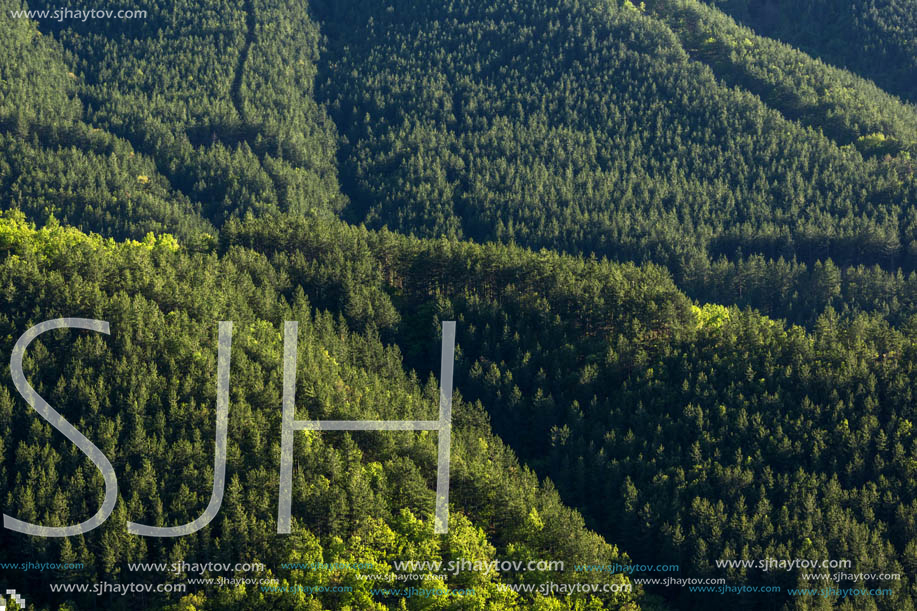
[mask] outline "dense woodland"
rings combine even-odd
[[[916,225],[909,206],[917,191],[911,160],[869,155],[793,120],[747,91],[726,86],[706,64],[692,60],[672,29],[634,9],[612,10],[607,2],[534,3],[519,11],[514,2],[483,3],[459,0],[411,10],[411,4],[373,10],[360,3],[332,2],[316,11],[328,26],[327,81],[319,88],[346,141],[341,149],[343,187],[351,199],[350,218],[422,236],[443,235],[502,241],[677,266],[699,259],[755,254],[896,266],[908,256]],[[902,128],[912,140],[914,109],[894,109],[910,115]]]
[[[830,310],[816,321],[812,333],[747,311],[713,305],[693,306],[660,267],[610,264],[509,247],[414,239],[315,222],[269,219],[225,228],[223,248],[240,245],[266,251],[326,308],[348,311],[353,324],[371,324],[405,348],[406,361],[420,368],[435,361],[435,348],[417,344],[417,329],[433,328],[440,318],[459,320],[459,384],[465,397],[490,405],[494,430],[540,473],[550,476],[567,502],[581,509],[589,524],[630,551],[635,561],[652,563],[661,556],[706,577],[723,576],[712,564],[720,558],[849,557],[866,572],[893,570],[908,575],[916,567],[917,439],[911,435],[917,356],[913,323],[899,331],[878,317],[863,314],[845,321]],[[798,574],[748,572],[726,572],[731,582],[804,588]],[[909,579],[894,584],[895,595],[863,608],[912,609],[914,585]],[[782,598],[745,596],[731,608],[781,608]],[[682,595],[676,606],[709,609],[709,597]],[[399,315],[395,324],[387,306],[386,294]]]
[[[665,0],[313,1],[294,5],[276,0],[139,0],[147,19],[90,21],[11,18],[10,10],[58,8],[51,2],[0,1],[0,363],[28,326],[64,315],[109,320],[112,336],[75,331],[46,334],[30,348],[25,371],[37,390],[112,459],[120,484],[118,505],[107,524],[79,538],[39,539],[1,531],[0,546],[41,562],[85,562],[81,575],[0,571],[0,585],[28,590],[40,608],[58,608],[49,582],[159,579],[125,572],[131,561],[260,561],[287,584],[354,586],[352,594],[269,594],[253,588],[217,588],[140,602],[161,609],[563,609],[709,609],[716,599],[679,588],[636,588],[629,594],[545,598],[504,592],[501,583],[628,582],[626,575],[572,573],[573,563],[672,563],[683,577],[727,577],[729,584],[817,587],[799,573],[717,570],[716,559],[850,558],[855,572],[901,572],[892,596],[822,599],[769,594],[722,598],[734,609],[914,609],[917,597],[917,438],[914,433],[917,356],[917,100],[913,90],[915,24],[912,0],[849,3]],[[436,411],[440,321],[458,321],[450,535],[432,536],[436,441],[430,433],[297,433],[292,536],[276,535],[283,320],[300,321],[297,417],[352,419],[431,418]],[[0,368],[0,494],[6,514],[50,525],[74,523],[95,512],[103,480],[91,463],[24,403]],[[314,573],[278,568],[284,562],[470,559],[564,559],[564,574],[462,575],[447,585],[477,589],[474,599],[375,597],[354,571]],[[234,320],[226,497],[212,525],[178,540],[128,536],[124,523],[181,524],[201,514],[212,482],[217,320]],[[73,596],[62,609],[138,607],[136,601]],[[430,578],[408,585],[438,587]]]
[[[169,608],[383,609],[400,602],[370,597],[373,582],[358,579],[356,570],[307,572],[279,568],[288,562],[373,562],[384,574],[394,559],[564,559],[567,573],[549,573],[551,580],[572,579],[573,562],[626,563],[628,558],[584,527],[582,517],[562,505],[553,485],[539,482],[492,433],[481,403],[457,400],[453,418],[450,528],[447,537],[432,536],[436,453],[436,435],[410,432],[299,433],[295,440],[292,535],[276,535],[283,320],[300,321],[297,419],[431,419],[438,408],[438,384],[405,372],[399,348],[382,344],[372,319],[360,321],[359,302],[346,309],[358,321],[351,325],[343,312],[315,308],[292,270],[273,264],[265,254],[236,246],[221,254],[187,252],[168,237],[118,243],[55,225],[38,231],[14,214],[0,220],[3,302],[0,329],[6,356],[21,331],[49,317],[76,316],[110,321],[111,337],[77,331],[52,333],[34,341],[24,369],[34,388],[105,452],[119,475],[119,502],[110,519],[98,529],[72,538],[44,539],[2,531],[4,556],[27,549],[33,562],[84,562],[86,570],[30,573],[16,583],[39,600],[47,596],[48,581],[162,580],[161,574],[127,573],[126,563],[146,559],[173,562],[260,562],[283,583],[351,586],[354,592],[316,596],[262,593],[257,587],[222,588],[190,594]],[[79,451],[30,410],[20,408],[6,369],[0,399],[3,462],[0,495],[9,514],[48,525],[68,524],[94,512],[104,488],[98,472]],[[187,524],[201,513],[212,485],[216,352],[216,324],[220,319],[233,322],[226,494],[219,514],[208,528],[180,538],[141,538],[126,533],[126,520],[157,525]],[[463,573],[451,586],[475,588],[474,608],[515,608],[518,595],[497,590],[498,574]],[[526,602],[542,609],[572,608],[584,602],[573,597],[559,607],[546,600]],[[614,594],[603,601],[613,608],[632,608],[630,595]],[[93,595],[69,602],[71,609],[92,608]],[[514,583],[547,577],[534,572],[507,577]],[[114,608],[137,608],[138,601],[114,598]],[[622,575],[595,574],[592,580],[620,583]],[[411,608],[430,608],[430,600],[414,599]],[[428,578],[422,587],[445,587],[438,579]],[[441,598],[431,608],[450,608],[449,598]],[[437,346],[435,328],[423,340]],[[606,608],[597,598],[588,609]]]
[[[912,0],[850,0],[843,2],[833,2],[825,0],[806,0],[789,2],[784,0],[706,0],[711,4],[753,27],[761,34],[783,40],[825,60],[829,63],[847,68],[873,80],[887,91],[917,103],[917,3]]]

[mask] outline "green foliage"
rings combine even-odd
[[[896,155],[904,150],[917,151],[917,108],[886,93],[870,82],[849,72],[825,64],[788,45],[754,34],[750,29],[739,26],[728,17],[696,0],[652,0],[650,4],[651,12],[672,28],[692,57],[710,66],[720,79],[753,92],[784,116],[821,131],[840,145],[854,144],[865,156]],[[787,14],[792,13],[794,22],[799,24],[799,6],[787,7]],[[888,131],[893,137],[885,139],[881,131]]]
[[[729,310],[723,306],[712,304],[706,304],[701,308],[692,305],[692,311],[695,315],[697,319],[697,330],[711,331],[723,328],[730,318]]]
[[[335,308],[334,313],[315,310],[306,294],[330,278],[320,272],[312,282],[297,279],[302,258],[293,263],[233,244],[222,254],[189,252],[168,236],[150,237],[141,242],[117,242],[54,224],[38,230],[16,212],[0,218],[1,337],[9,350],[16,337],[36,322],[63,315],[109,320],[111,336],[78,332],[48,334],[35,341],[25,357],[25,371],[31,385],[109,457],[119,477],[119,503],[108,522],[85,535],[59,542],[2,531],[0,544],[35,562],[59,562],[61,556],[86,563],[84,570],[66,572],[66,579],[91,583],[126,579],[128,562],[264,562],[268,571],[234,577],[278,578],[281,585],[348,585],[351,592],[274,594],[252,586],[190,590],[184,598],[150,597],[145,608],[198,609],[329,609],[410,608],[450,608],[450,600],[371,596],[371,587],[387,587],[387,580],[361,579],[355,571],[304,571],[281,568],[287,562],[373,562],[371,573],[389,573],[393,560],[501,559],[525,549],[534,557],[566,560],[567,571],[551,575],[556,581],[573,579],[574,562],[627,562],[627,557],[585,528],[582,517],[562,505],[554,488],[540,483],[491,432],[481,405],[456,398],[453,419],[450,532],[446,538],[432,536],[436,435],[394,432],[298,433],[295,440],[293,535],[275,535],[282,362],[281,326],[284,320],[300,321],[297,418],[397,420],[428,419],[437,407],[435,383],[422,389],[416,376],[405,371],[398,348],[381,344],[376,328],[390,323],[384,310],[374,310],[380,319],[362,319],[362,308]],[[85,457],[10,391],[9,371],[4,369],[0,397],[0,493],[7,513],[42,524],[74,523],[95,512],[102,485],[100,474]],[[207,528],[179,539],[146,539],[126,534],[126,520],[157,525],[185,524],[203,511],[212,481],[216,320],[234,321],[226,494],[219,514]],[[456,579],[476,589],[475,608],[513,608],[525,599],[498,589],[499,582],[522,583],[535,578],[523,574],[462,574]],[[15,576],[38,603],[59,575],[36,571]],[[600,608],[621,608],[634,601],[640,593],[604,595]],[[333,235],[310,234],[334,251],[348,248]],[[133,572],[130,581],[160,581],[162,574]],[[356,316],[367,330],[361,334],[350,329],[346,316]],[[404,585],[443,587],[441,581],[428,577]],[[597,583],[621,582],[621,576],[592,576]],[[80,605],[93,603],[95,595],[73,595]],[[422,341],[436,348],[436,332],[431,330]],[[199,575],[177,574],[168,578],[178,583]],[[127,608],[129,601],[116,599],[109,608]],[[527,528],[535,514],[543,528]],[[360,281],[344,275],[338,281]]]
[[[855,0],[844,2],[826,2],[818,0],[707,0],[764,35],[780,39],[837,66],[845,67],[874,81],[886,90],[917,103],[917,3],[913,0]]]
[[[910,211],[917,189],[913,162],[899,152],[917,144],[917,113],[868,82],[761,37],[697,2],[649,2],[645,13],[609,3],[571,2],[553,3],[457,0],[434,4],[403,3],[391,11],[385,3],[313,2],[316,17],[329,38],[317,87],[344,138],[340,150],[342,188],[352,202],[343,215],[349,220],[425,237],[470,238],[664,265],[696,298],[705,300],[719,279],[703,285],[694,270],[712,267],[722,256],[734,263],[752,255],[811,264],[831,258],[838,266],[879,265],[892,272],[913,267],[907,246],[917,239],[917,220]],[[769,306],[739,293],[719,296],[722,302]],[[878,148],[859,138],[880,132],[889,136]]]
[[[913,0],[855,2],[716,0],[738,20],[803,48],[768,39],[695,0],[310,1],[307,6],[270,0],[139,0],[145,20],[54,21],[7,18],[20,2],[0,0],[0,304],[0,335],[7,350],[29,325],[64,315],[110,320],[112,336],[73,332],[44,335],[29,351],[25,370],[37,390],[111,457],[121,483],[118,509],[102,529],[58,542],[0,532],[0,544],[39,561],[84,561],[84,582],[123,578],[127,561],[262,561],[283,585],[350,586],[349,592],[279,594],[244,585],[148,599],[144,606],[165,609],[455,609],[450,599],[378,597],[355,570],[319,572],[279,568],[286,562],[372,562],[385,574],[398,559],[559,559],[569,563],[564,574],[459,575],[445,582],[481,592],[466,608],[657,609],[658,599],[643,592],[562,599],[504,593],[499,584],[582,580],[575,563],[678,562],[689,577],[719,577],[712,562],[721,558],[850,558],[855,572],[902,572],[891,596],[824,606],[912,610],[917,548],[917,441],[913,434],[917,340],[917,112],[886,91],[914,101]],[[448,537],[432,536],[435,436],[424,432],[298,433],[295,448],[293,536],[275,536],[283,320],[300,321],[298,418],[427,420],[436,409],[437,335],[441,320],[459,320],[452,472],[452,529]],[[0,393],[0,494],[8,514],[49,525],[75,522],[95,512],[102,481],[92,464],[22,404],[4,370]],[[125,534],[126,520],[164,525],[188,522],[202,512],[211,480],[217,320],[234,320],[227,488],[222,510],[208,528],[178,540],[142,539]],[[801,575],[733,570],[729,582],[796,587]],[[660,592],[678,607],[708,609],[711,600],[669,590]],[[16,582],[45,595],[57,575],[32,573]],[[748,596],[744,608],[804,603]],[[622,575],[589,574],[595,583],[625,583]],[[444,580],[427,574],[408,586],[442,586]],[[76,596],[69,608],[95,606],[95,598]],[[93,8],[124,8],[108,0]],[[39,0],[30,9],[58,8]]]
[[[14,205],[42,224],[51,214],[69,224],[114,237],[142,237],[147,231],[170,231],[192,240],[234,215],[272,211],[338,210],[344,203],[336,185],[335,130],[323,110],[311,98],[319,34],[306,15],[271,2],[165,4],[145,0],[131,8],[148,11],[145,20],[4,19],[3,27],[18,45],[7,48],[0,58],[0,146],[5,163],[0,163],[0,183]],[[21,8],[15,0],[3,0],[2,13]],[[28,8],[55,10],[57,5],[34,1]],[[103,2],[95,10],[122,9],[121,5]]]
[[[514,247],[420,240],[315,220],[265,219],[228,228],[224,248],[251,247],[291,262],[299,251],[322,262],[336,259],[325,251],[331,243],[347,244],[348,257],[364,256],[381,267],[373,282],[397,304],[402,322],[390,331],[411,365],[427,372],[436,352],[414,346],[417,327],[434,330],[439,319],[460,320],[457,383],[465,397],[491,407],[492,427],[538,472],[556,482],[561,495],[639,562],[654,563],[661,557],[681,565],[685,575],[720,577],[713,560],[791,557],[850,558],[859,572],[904,571],[911,557],[904,551],[915,535],[913,512],[917,504],[913,465],[917,455],[912,424],[917,340],[913,323],[898,331],[877,317],[861,315],[842,321],[829,306],[810,332],[753,313],[711,304],[697,307],[678,292],[664,271],[527,251]],[[731,583],[796,587],[799,573],[726,572]],[[875,600],[878,609],[908,608],[910,577],[891,584],[893,595]],[[530,536],[557,536],[547,524],[540,530],[530,512],[519,524]],[[681,592],[675,602],[687,608],[708,608],[709,599]],[[771,604],[775,598],[748,596],[750,606]],[[828,283],[809,292],[833,295],[836,286]],[[304,287],[311,295],[328,291],[328,284]],[[835,267],[817,272],[835,280],[840,272]]]

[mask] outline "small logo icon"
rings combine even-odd
[[[10,596],[12,601],[16,602],[19,609],[26,609],[26,604],[24,598],[18,595],[16,591],[12,589],[7,589],[6,594]],[[0,611],[7,611],[6,597],[0,596]]]

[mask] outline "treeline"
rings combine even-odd
[[[81,331],[53,332],[36,339],[26,354],[24,372],[35,390],[107,455],[119,478],[119,497],[113,514],[101,527],[80,536],[51,539],[0,531],[0,544],[11,561],[84,563],[84,570],[15,572],[15,589],[30,592],[29,603],[75,609],[97,604],[95,594],[48,600],[48,583],[113,581],[182,583],[198,575],[128,572],[126,562],[261,562],[267,570],[246,577],[279,579],[281,584],[349,586],[352,592],[314,594],[263,593],[259,587],[188,588],[187,596],[110,597],[105,608],[232,609],[329,609],[450,608],[451,599],[372,597],[369,588],[389,582],[359,579],[358,570],[314,571],[282,569],[282,562],[374,563],[373,573],[390,573],[393,560],[555,559],[567,562],[565,572],[486,573],[468,571],[450,579],[449,588],[475,588],[475,604],[495,608],[634,608],[640,594],[579,595],[553,602],[501,591],[498,583],[539,583],[547,579],[623,583],[623,575],[573,575],[574,562],[627,563],[627,557],[584,528],[581,516],[563,505],[550,484],[541,484],[492,433],[481,405],[456,397],[453,420],[449,535],[432,536],[437,436],[414,432],[298,432],[295,437],[291,535],[276,535],[283,320],[299,320],[297,419],[429,419],[438,409],[438,385],[432,376],[425,383],[403,369],[398,347],[382,345],[375,331],[355,332],[341,313],[316,310],[290,272],[254,250],[233,246],[222,255],[188,252],[167,235],[126,244],[85,235],[72,228],[52,226],[37,230],[15,214],[0,219],[0,284],[4,291],[0,330],[6,360],[16,338],[33,324],[57,317],[84,317],[110,321],[110,336]],[[6,514],[44,525],[73,524],[95,513],[105,490],[99,472],[77,449],[34,413],[14,391],[6,368],[0,390],[0,490]],[[177,538],[143,538],[126,533],[126,520],[161,526],[187,524],[203,512],[213,482],[216,358],[216,321],[233,321],[226,490],[220,511],[211,524],[193,534]],[[404,586],[443,588],[445,583],[429,575]],[[438,345],[435,329],[417,342]]]
[[[888,272],[878,266],[838,266],[830,260],[809,265],[795,261],[769,260],[758,255],[732,261],[722,258],[713,263],[705,263],[681,270],[677,284],[692,296],[705,302],[751,307],[772,318],[784,318],[789,322],[813,328],[818,318],[830,308],[846,319],[863,312],[877,315],[897,327],[908,326],[917,312],[917,273]]]

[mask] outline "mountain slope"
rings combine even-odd
[[[753,254],[888,265],[900,265],[917,226],[907,213],[917,189],[913,174],[860,154],[791,121],[750,94],[721,85],[708,68],[690,58],[670,28],[636,9],[607,2],[488,3],[459,0],[430,6],[417,3],[313,3],[329,42],[320,89],[347,144],[341,148],[343,187],[353,202],[347,218],[422,236],[443,235],[505,241],[639,261],[652,260],[674,268],[692,260]]]
[[[865,156],[897,155],[902,152],[917,156],[917,107],[901,102],[869,82],[849,72],[832,67],[789,46],[755,34],[747,28],[740,27],[722,13],[694,0],[650,0],[646,5],[653,15],[658,17],[677,34],[683,45],[693,58],[709,65],[720,79],[753,92],[767,104],[788,118],[822,131],[839,145],[854,145]]]
[[[385,609],[407,600],[409,608],[428,608],[429,600],[372,594],[371,587],[392,587],[372,574],[390,572],[393,560],[554,559],[566,561],[562,572],[510,574],[467,572],[449,577],[449,588],[474,588],[476,603],[499,609],[531,604],[541,596],[502,591],[498,584],[571,580],[574,562],[627,563],[626,557],[584,528],[580,515],[563,506],[550,485],[542,486],[491,433],[481,407],[455,398],[452,444],[450,533],[445,537],[431,536],[437,438],[424,432],[299,432],[295,440],[292,535],[276,535],[282,356],[281,322],[299,320],[297,419],[428,419],[436,410],[438,391],[433,379],[424,387],[403,369],[397,348],[383,346],[374,332],[358,334],[330,313],[316,311],[286,270],[255,251],[234,247],[222,256],[188,253],[167,236],[136,243],[116,243],[57,226],[36,230],[15,215],[0,219],[0,286],[4,287],[0,332],[7,357],[16,337],[34,324],[61,315],[110,321],[111,336],[77,331],[50,333],[34,341],[26,355],[25,372],[33,387],[110,458],[119,480],[119,500],[109,521],[85,535],[55,539],[36,538],[2,530],[2,546],[36,562],[83,562],[83,570],[20,575],[17,584],[42,603],[50,583],[116,581],[185,583],[191,572],[130,572],[128,562],[262,562],[266,568],[244,576],[279,579],[283,583],[350,587],[348,592],[290,596],[253,587],[189,587],[185,602],[198,608]],[[0,397],[0,474],[0,495],[7,500],[4,511],[26,521],[55,525],[78,522],[95,512],[103,487],[99,473],[76,449],[12,393],[7,369]],[[178,538],[143,538],[126,534],[126,520],[155,525],[185,524],[200,515],[212,485],[217,320],[233,321],[226,495],[215,521],[196,533]],[[283,563],[337,562],[374,564],[375,570],[307,573]],[[597,594],[609,608],[634,608],[635,594]],[[403,585],[444,589],[444,581],[430,575]],[[593,583],[623,584],[622,576],[593,575]],[[105,608],[135,608],[136,602],[115,598]],[[158,594],[148,599],[146,608],[157,608],[171,600]],[[569,609],[591,597],[577,594],[563,604]],[[91,594],[72,597],[81,606],[97,600]]]
[[[7,351],[29,325],[62,315],[111,320],[112,336],[73,331],[43,336],[28,353],[27,374],[40,392],[111,456],[122,487],[116,511],[105,526],[83,537],[42,541],[2,531],[2,546],[44,561],[85,561],[82,572],[17,575],[46,607],[63,603],[47,587],[64,580],[157,582],[164,576],[130,571],[126,562],[222,561],[265,562],[266,571],[244,575],[349,590],[282,594],[253,587],[191,588],[188,594],[103,602],[114,608],[576,608],[657,608],[706,609],[724,600],[741,609],[828,608],[913,609],[917,546],[917,441],[912,430],[917,337],[916,109],[865,80],[739,25],[720,11],[693,0],[587,0],[311,1],[307,7],[272,0],[141,2],[144,19],[87,21],[13,17],[20,4],[0,0],[0,194],[0,333]],[[283,321],[300,320],[299,418],[425,419],[436,410],[440,322],[458,320],[452,512],[456,527],[443,539],[431,534],[436,439],[427,433],[297,433],[292,536],[275,535]],[[24,405],[3,369],[0,396],[0,490],[7,514],[57,525],[86,518],[100,502],[101,478],[77,451]],[[287,562],[370,562],[389,573],[397,560],[464,559],[564,560],[565,571],[411,578],[411,587],[475,587],[475,599],[378,594],[385,579],[287,568]],[[227,494],[219,515],[206,529],[174,541],[127,536],[126,520],[165,525],[190,521],[203,510],[212,476],[216,321],[234,320]],[[817,600],[787,593],[792,587],[856,587],[849,577],[718,567],[717,561],[765,558],[846,559],[851,573],[900,573],[885,596]],[[575,564],[629,563],[678,563],[683,577],[782,590],[727,598],[659,584],[642,589],[634,576],[576,571]],[[501,586],[553,582],[634,587],[633,591],[569,597],[511,593]],[[69,608],[94,606],[95,597],[73,595]],[[192,574],[165,577],[183,585]]]
[[[119,23],[36,20],[59,59],[57,74],[74,70],[63,91],[70,96],[53,115],[74,116],[78,125],[22,152],[10,150],[9,190],[14,204],[42,223],[52,213],[70,224],[118,237],[142,238],[148,231],[173,231],[189,243],[206,243],[228,217],[283,211],[344,210],[348,219],[422,235],[453,235],[664,264],[693,298],[760,307],[772,315],[810,324],[827,303],[813,313],[790,292],[776,301],[740,289],[723,292],[733,281],[717,274],[723,263],[741,267],[749,256],[764,257],[770,275],[780,273],[780,258],[809,268],[830,258],[843,269],[864,264],[911,272],[917,237],[915,163],[905,155],[917,143],[917,112],[862,80],[742,29],[719,12],[695,2],[652,2],[643,8],[606,2],[564,3],[552,8],[497,3],[485,9],[471,2],[423,7],[415,3],[355,5],[312,3],[313,18],[278,3],[260,1],[231,7],[213,3],[178,11],[149,3],[147,19]],[[99,154],[110,151],[117,168],[93,168]],[[61,78],[37,86],[54,100]],[[66,147],[92,147],[92,163]],[[80,168],[76,177],[66,175],[59,158]]]
[[[337,186],[334,156],[336,147],[334,127],[310,96],[319,34],[304,13],[293,14],[284,7],[270,2],[165,4],[142,1],[133,10],[145,10],[145,18],[114,20],[35,19],[39,30],[54,37],[71,72],[70,92],[83,104],[77,117],[95,129],[128,141],[133,150],[148,156],[183,207],[194,211],[219,227],[229,216],[272,211],[335,210],[343,205]],[[34,2],[29,7],[35,11],[53,11],[53,3]],[[87,230],[105,230],[96,224],[76,222]],[[120,5],[105,3],[96,9],[118,10]],[[72,142],[64,135],[61,145],[68,146]],[[9,21],[28,25],[27,19]]]
[[[152,160],[140,154],[127,142],[84,122],[84,108],[78,96],[79,78],[66,63],[64,52],[54,38],[43,35],[32,20],[11,17],[9,11],[19,6],[5,0],[0,4],[3,14],[0,27],[5,49],[0,54],[0,181],[5,207],[19,208],[33,219],[43,223],[52,215],[66,222],[119,237],[142,237],[149,231],[169,231],[184,237],[213,231],[212,225],[200,217],[200,209],[172,187],[158,172]]]
[[[873,80],[887,91],[917,103],[917,3],[912,0],[857,0],[842,3],[811,0],[787,2],[780,0],[708,0],[713,4],[764,35],[783,40],[823,59],[828,63],[844,67]]]
[[[913,320],[900,331],[865,314],[846,322],[830,312],[819,318],[812,333],[759,316],[715,305],[692,306],[661,268],[611,264],[507,247],[418,240],[315,221],[266,219],[226,228],[225,240],[263,251],[285,266],[310,295],[389,295],[401,318],[389,333],[418,367],[435,361],[435,351],[417,343],[417,337],[443,317],[458,319],[462,351],[456,379],[466,396],[489,407],[495,431],[541,474],[550,476],[566,501],[582,509],[590,525],[622,544],[637,563],[654,564],[661,559],[681,565],[684,577],[725,578],[730,583],[782,588],[849,587],[844,578],[806,580],[804,570],[721,569],[715,561],[773,558],[846,559],[856,567],[843,573],[900,573],[901,581],[872,582],[892,592],[876,600],[877,609],[913,609],[909,572],[917,560],[917,488],[915,482],[917,442],[912,433],[917,355]],[[797,600],[786,594],[743,594],[746,608],[778,609]],[[710,596],[665,588],[663,592],[682,608],[709,609]]]

